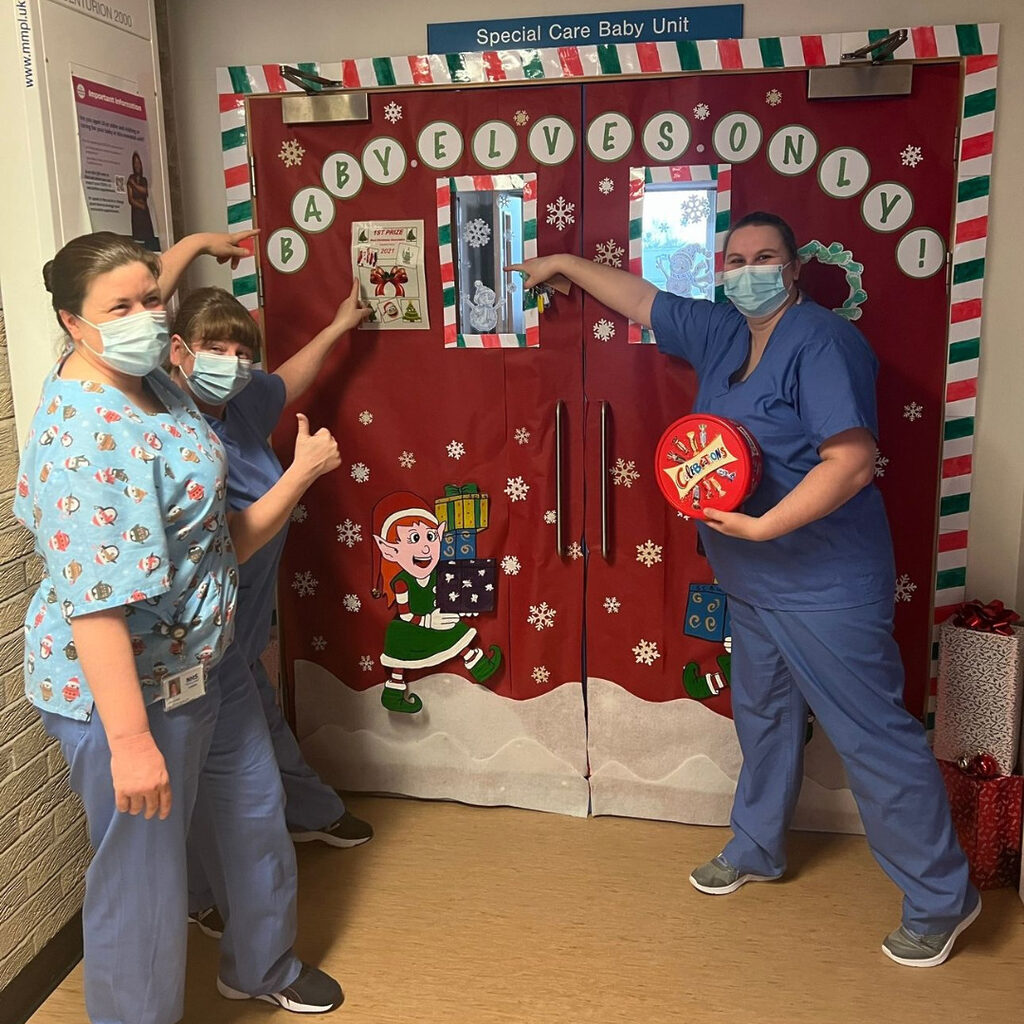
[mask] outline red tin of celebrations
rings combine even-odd
[[[741,424],[724,418],[703,414],[691,414],[678,419],[665,430],[656,449],[655,475],[663,495],[674,508],[693,518],[704,519],[704,509],[711,508],[722,511],[736,511],[761,483],[762,455],[756,440]]]

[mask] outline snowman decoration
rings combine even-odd
[[[470,325],[478,333],[493,333],[497,325],[499,310],[496,304],[496,294],[494,290],[484,285],[482,281],[476,280],[474,284],[474,293],[472,299],[468,300]]]

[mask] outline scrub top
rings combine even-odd
[[[35,535],[35,549],[45,562],[45,573],[27,611],[24,628],[26,695],[40,709],[80,720],[90,719],[94,702],[73,641],[71,622],[74,617],[123,605],[146,704],[162,698],[161,679],[202,662],[211,668],[231,641],[238,574],[225,516],[226,463],[223,448],[190,399],[159,369],[147,375],[148,385],[167,411],[155,414],[142,413],[114,385],[59,377],[59,364],[46,380],[22,455],[13,514]]]
[[[867,341],[852,324],[803,296],[776,324],[759,364],[745,381],[733,380],[747,360],[750,344],[749,324],[732,304],[687,299],[660,291],[652,306],[651,321],[660,351],[691,363],[700,382],[693,410],[739,421],[757,440],[764,454],[762,483],[739,511],[759,517],[789,494],[821,459],[817,450],[826,440],[850,428],[865,428],[878,437],[875,381],[879,364]],[[756,606],[784,610],[824,610],[865,605],[893,597],[895,576],[891,540],[881,494],[872,482],[829,515],[771,541],[757,542],[725,536],[699,523],[698,528],[711,565],[725,593]]]
[[[267,439],[278,421],[285,405],[286,393],[284,382],[279,376],[254,370],[249,384],[225,406],[223,420],[207,415],[206,421],[219,438],[227,454],[228,468],[227,501],[232,510],[244,509],[263,496],[282,476],[282,468]],[[276,536],[239,567],[240,578],[234,640],[248,665],[255,663],[267,645],[275,602],[276,575],[287,534],[287,525]]]

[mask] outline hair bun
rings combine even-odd
[[[42,269],[42,274],[45,286],[48,293],[52,294],[53,290],[52,285],[53,263],[55,262],[51,259],[45,263]]]

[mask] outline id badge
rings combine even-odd
[[[188,703],[205,694],[205,667],[201,664],[193,668],[165,677],[162,682],[162,693],[166,711]]]

